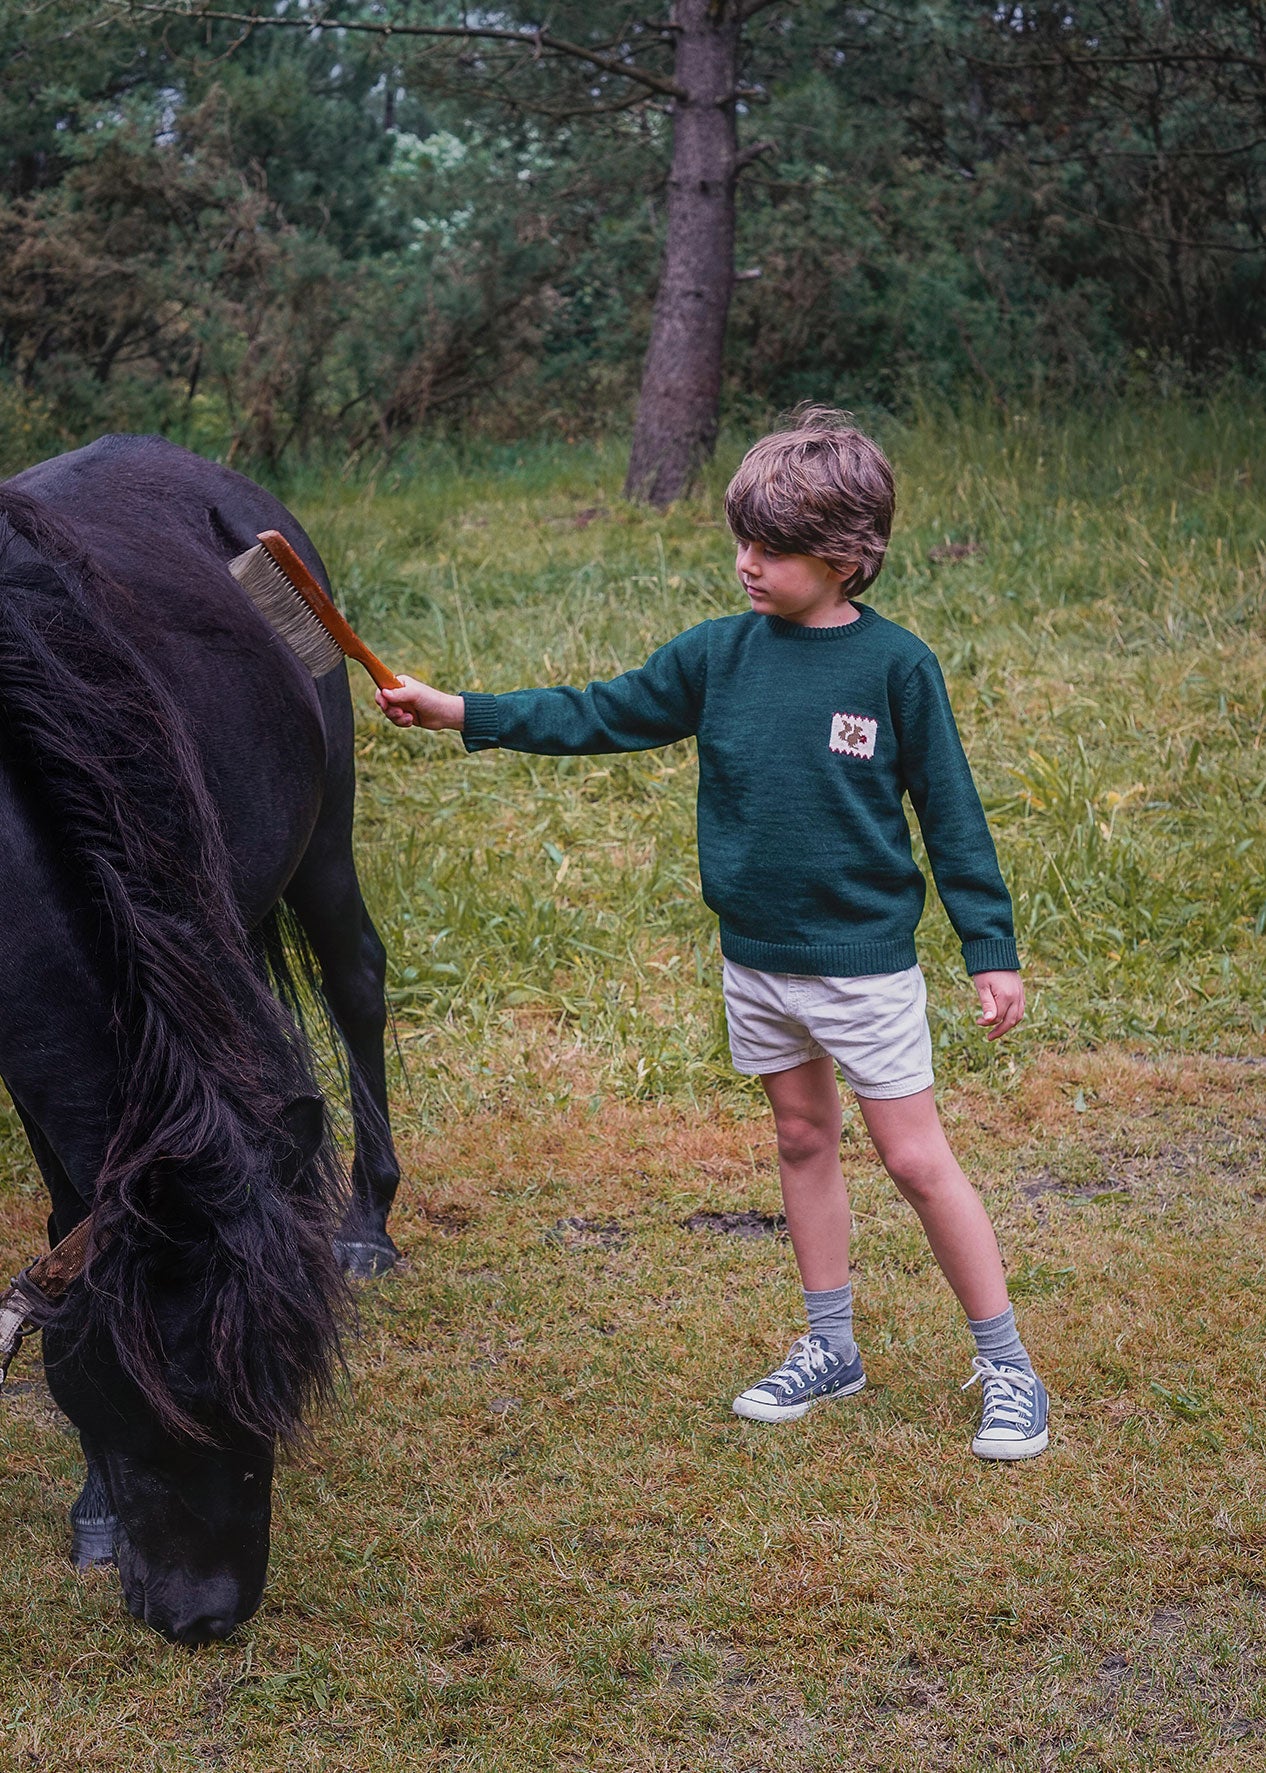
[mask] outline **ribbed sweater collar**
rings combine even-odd
[[[870,606],[854,602],[859,612],[858,617],[850,623],[827,626],[809,626],[790,622],[776,615],[769,615],[762,618],[767,624],[770,634],[777,639],[818,644],[842,644],[854,639],[877,620],[876,612]]]

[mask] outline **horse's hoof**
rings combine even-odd
[[[84,1485],[69,1512],[71,1531],[71,1560],[75,1568],[85,1570],[95,1565],[116,1563],[114,1539],[119,1524],[103,1469],[89,1458]]]
[[[389,1240],[383,1243],[335,1239],[334,1250],[341,1267],[352,1276],[359,1278],[372,1278],[387,1272],[396,1265],[400,1258],[398,1250]]]
[[[104,1518],[76,1520],[72,1522],[71,1561],[76,1569],[82,1570],[115,1562],[114,1537],[117,1526],[117,1517],[109,1516]]]

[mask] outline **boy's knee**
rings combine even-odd
[[[800,1114],[780,1116],[776,1122],[777,1146],[780,1160],[793,1166],[803,1164],[837,1152],[842,1132],[842,1123],[839,1114],[823,1118]]]
[[[884,1165],[891,1179],[905,1198],[916,1207],[937,1198],[951,1182],[951,1177],[943,1165],[937,1162],[934,1155],[917,1145],[886,1149],[883,1154]]]

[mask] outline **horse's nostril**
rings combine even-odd
[[[186,1619],[174,1619],[166,1615],[159,1609],[150,1606],[145,1609],[145,1622],[170,1641],[188,1647],[195,1647],[227,1638],[241,1622],[241,1616],[232,1613],[205,1614]]]

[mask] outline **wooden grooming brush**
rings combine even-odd
[[[401,682],[363,643],[281,533],[269,530],[259,533],[257,545],[228,562],[228,568],[279,636],[285,641],[316,678],[330,671],[346,656],[362,664],[380,689],[401,688]]]

